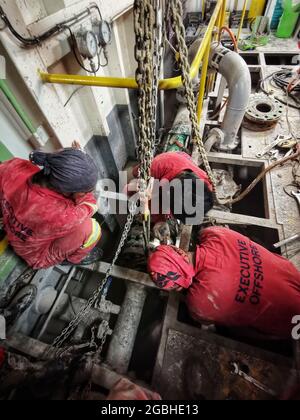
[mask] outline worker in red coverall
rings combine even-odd
[[[199,201],[203,206],[203,215],[207,213],[213,206],[213,188],[206,173],[197,166],[189,155],[183,152],[168,152],[159,155],[153,159],[151,170],[151,176],[158,181],[168,181],[170,182],[176,179],[180,180],[182,185],[182,198],[186,199],[187,195],[191,197],[193,206],[196,202],[195,194],[197,194],[195,185],[196,181],[203,183],[204,190],[204,194],[201,196]],[[177,219],[186,224],[186,220],[194,216],[186,214],[183,207],[181,212],[176,212],[176,194],[171,188],[170,195],[170,210],[169,215],[171,214]],[[127,189],[129,192],[136,191],[139,166],[136,166],[132,171],[132,175],[135,179],[128,185]],[[192,181],[192,187],[191,194],[185,194],[184,190],[185,186],[185,181]],[[151,222],[156,223],[164,221],[169,217],[163,217],[163,215],[158,215],[158,217],[154,215]]]
[[[69,148],[50,154],[35,151],[30,156],[30,161],[15,158],[0,165],[0,215],[3,219],[3,224],[10,244],[18,255],[26,261],[28,265],[36,269],[46,268],[60,264],[89,264],[100,259],[102,254],[101,249],[95,247],[101,236],[101,229],[98,223],[92,217],[97,211],[96,199],[92,193],[96,185],[98,177],[98,172],[93,159],[79,149]]]
[[[179,290],[187,289],[186,301],[189,312],[196,321],[212,323],[229,327],[239,327],[244,330],[248,329],[265,337],[283,339],[291,338],[293,317],[300,314],[300,274],[293,264],[282,257],[272,253],[243,235],[222,227],[213,227],[203,230],[200,236],[199,243],[194,254],[187,254],[183,251],[171,246],[160,246],[149,258],[149,272],[153,280],[158,287],[168,290]]]

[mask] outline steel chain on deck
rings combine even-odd
[[[185,28],[183,22],[183,9],[181,0],[169,0],[167,3],[167,8],[166,19],[171,18],[170,19],[176,38],[178,54],[178,62],[182,75],[182,79],[185,92],[185,95],[192,125],[192,129],[194,138],[193,141],[196,143],[206,171],[215,191],[216,187],[216,183],[207,155],[202,138],[201,137],[200,129],[197,117],[197,111],[193,89],[192,81],[190,75],[190,66],[188,58],[188,49],[185,40]]]
[[[101,295],[104,287],[108,280],[111,275],[113,268],[116,263],[125,243],[131,228],[134,218],[136,211],[137,206],[136,202],[130,201],[129,204],[129,213],[125,227],[117,250],[113,260],[108,270],[104,279],[100,283],[98,287],[90,298],[87,303],[78,313],[75,317],[56,339],[46,353],[47,355],[51,353],[51,349],[55,349],[55,355],[60,356],[67,350],[61,348],[62,346],[83,319],[85,318],[89,311],[95,304]],[[107,328],[106,333],[102,338],[101,342],[101,346],[103,347],[109,328]]]

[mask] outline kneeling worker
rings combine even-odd
[[[291,262],[269,251],[240,234],[225,228],[217,227],[203,229],[195,254],[187,254],[183,251],[171,246],[159,246],[149,258],[149,272],[153,280],[158,287],[168,290],[179,290],[187,289],[186,301],[189,312],[194,319],[199,322],[207,322],[230,327],[240,327],[274,338],[282,339],[290,338],[293,327],[292,322],[293,317],[300,314],[300,273]]]
[[[31,162],[16,158],[0,165],[0,213],[9,242],[16,253],[35,269],[46,268],[60,264],[88,264],[100,259],[102,254],[101,250],[95,247],[101,236],[101,229],[98,223],[92,217],[97,211],[96,199],[92,193],[98,180],[98,172],[95,164],[91,158],[82,151],[74,148],[68,148],[52,154],[33,152],[30,156]],[[38,166],[43,167],[42,171]]]
[[[182,199],[189,197],[193,206],[198,202],[203,206],[203,214],[206,214],[213,206],[213,188],[206,173],[197,166],[189,155],[183,152],[166,152],[155,157],[151,166],[151,175],[155,180],[162,181],[167,181],[180,180],[182,187]],[[195,215],[186,214],[184,205],[179,207],[182,211],[177,211],[176,200],[178,197],[171,187],[170,196],[170,213],[177,219],[185,224],[188,219]],[[161,214],[152,218],[153,223],[164,221],[167,218]],[[195,197],[198,193],[196,187],[197,182],[203,183],[203,191],[201,191],[201,197]],[[128,185],[128,190],[134,191],[136,188],[136,178]],[[132,177],[137,178],[138,176],[139,167],[137,165],[132,172]],[[187,192],[185,189],[185,181],[191,181],[192,188]]]

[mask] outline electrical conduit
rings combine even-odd
[[[35,134],[36,130],[31,120],[9,87],[6,81],[2,79],[0,79],[0,89],[11,104],[20,118],[31,134]]]

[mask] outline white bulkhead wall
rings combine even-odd
[[[185,9],[187,13],[198,12],[202,11],[202,0],[184,0],[185,5]],[[237,10],[239,11],[243,9],[244,1],[246,0],[227,0],[227,10],[234,11],[232,10]],[[251,4],[251,0],[248,0],[247,9],[249,10]]]
[[[0,41],[10,58],[15,71],[25,83],[21,86],[18,82],[18,94],[29,100],[23,105],[30,116],[33,107],[32,100],[36,107],[33,118],[37,125],[41,125],[48,130],[50,138],[46,148],[50,150],[58,145],[69,147],[75,138],[84,146],[95,135],[106,136],[110,133],[106,118],[116,104],[129,104],[129,96],[127,90],[85,87],[75,94],[67,106],[64,106],[76,86],[42,84],[37,70],[55,73],[86,74],[76,62],[70,48],[68,40],[68,32],[53,37],[40,46],[32,48],[24,48],[11,34],[7,28],[0,31]],[[55,24],[68,18],[81,11],[92,3],[98,3],[104,19],[112,23],[113,38],[111,43],[108,47],[109,65],[99,71],[98,76],[133,76],[135,71],[134,50],[134,37],[132,11],[133,0],[123,0],[113,1],[101,0],[95,1],[79,0],[12,0],[8,2],[4,0],[0,0],[2,6],[16,30],[26,37],[37,35],[47,30]],[[72,27],[75,32],[79,27],[89,28],[91,24],[91,17]],[[12,73],[8,79],[10,86],[15,87],[14,77]],[[99,17],[95,10],[92,18]],[[89,66],[88,60],[84,65]]]

